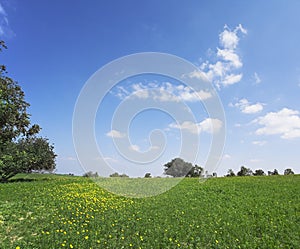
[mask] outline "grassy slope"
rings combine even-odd
[[[134,248],[297,248],[300,243],[300,175],[290,176],[255,177],[242,177],[210,179],[204,183],[199,183],[198,179],[185,179],[178,185],[166,193],[151,198],[133,199],[116,196],[105,191],[89,180],[81,177],[73,177],[46,175],[32,175],[24,178],[28,181],[18,181],[0,185],[0,248],[58,248]]]

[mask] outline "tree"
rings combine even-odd
[[[111,173],[110,177],[123,177],[128,178],[129,176],[125,174],[120,174],[116,172],[112,174]]]
[[[257,169],[259,170],[254,170],[256,171],[252,174],[255,176],[261,176],[265,175],[264,171],[261,169]]]
[[[27,109],[30,105],[25,100],[25,95],[21,88],[16,81],[7,76],[6,68],[4,65],[0,65],[0,181],[6,181],[11,177],[22,172],[30,172],[33,170],[53,170],[55,167],[55,158],[56,156],[53,151],[53,146],[49,144],[47,139],[35,137],[40,132],[40,128],[38,124],[31,125],[30,118],[30,114],[27,113]],[[6,48],[5,43],[0,40],[0,51]]]
[[[292,171],[293,170],[289,168],[284,170],[284,175],[292,175],[295,173]]]
[[[183,159],[179,158],[176,158],[171,161],[167,163],[164,165],[165,169],[164,170],[166,175],[169,175],[175,177],[183,177],[187,175],[193,167],[194,166],[190,163],[185,162]]]
[[[187,176],[192,177],[198,177],[202,175],[204,170],[201,166],[195,165],[196,166],[192,166],[192,167],[188,173]]]
[[[244,167],[246,166],[241,166],[241,168],[239,172],[236,174],[239,176],[251,176],[253,173],[251,169],[249,168]]]
[[[268,171],[268,175],[270,176],[271,175],[279,175],[278,170],[276,169],[274,169],[273,173],[272,171]]]
[[[229,169],[226,176],[228,177],[232,177],[236,175],[235,174],[233,170],[231,169]]]
[[[26,154],[27,159],[26,161],[26,165],[25,167],[27,172],[46,170],[52,172],[55,168],[55,161],[56,155],[54,152],[54,146],[49,144],[48,139],[40,137],[32,137],[28,138],[19,139],[18,144],[20,151],[24,151]]]
[[[191,163],[187,162],[180,158],[176,158],[172,160],[164,165],[165,169],[164,170],[166,175],[169,175],[175,177],[182,177],[186,176],[191,177],[200,177],[204,170],[203,169],[203,168],[197,165],[194,165],[194,167]]]
[[[113,173],[109,176],[112,177],[119,177],[119,175],[116,171],[115,173]]]
[[[90,177],[88,178],[94,177],[98,177],[98,172],[93,173],[92,171],[89,171],[85,173],[84,172],[83,177]]]
[[[151,176],[152,178],[151,173],[146,173],[144,177],[145,178],[151,178]]]

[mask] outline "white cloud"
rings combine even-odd
[[[208,81],[208,79],[205,73],[201,71],[197,70],[196,70],[192,72],[188,75],[190,78],[194,78],[199,79],[204,81]]]
[[[133,151],[140,152],[140,147],[137,145],[136,145],[133,144],[129,146],[129,149]]]
[[[0,4],[0,14],[6,16],[6,13],[1,3]]]
[[[268,113],[264,116],[258,118],[253,121],[253,123],[256,123],[262,126],[261,128],[257,129],[255,133],[258,135],[279,135],[283,139],[287,139],[300,138],[300,117],[298,111],[286,108],[284,108],[277,112],[272,112]]]
[[[126,136],[126,134],[119,132],[121,131],[114,130],[112,130],[107,133],[105,134],[109,137],[116,138],[122,138]]]
[[[139,83],[128,86],[127,88],[123,87],[118,87],[116,92],[110,92],[121,99],[123,99],[131,95],[139,99],[146,99],[150,98],[156,101],[163,102],[177,102],[182,101],[191,102],[202,101],[208,99],[212,97],[212,93],[208,91],[202,90],[198,91],[194,91],[191,88],[184,85],[175,85],[168,82],[161,83],[163,84],[153,83],[145,84]]]
[[[110,162],[115,163],[120,162],[116,159],[111,157],[103,157],[104,160]]]
[[[232,158],[231,155],[227,154],[224,154],[223,157],[223,159],[227,159],[227,160]]]
[[[266,144],[267,142],[268,141],[263,141],[259,140],[261,141],[253,141],[252,144],[255,145],[262,146]]]
[[[0,2],[0,36],[9,36],[14,35],[14,34],[11,29],[9,25],[8,17],[6,12],[2,4]]]
[[[241,111],[242,113],[249,114],[254,114],[262,111],[263,109],[263,104],[259,103],[253,104],[250,103],[247,99],[243,98],[233,105],[232,103],[231,106],[233,106],[238,107]]]
[[[229,61],[234,68],[239,68],[243,65],[240,59],[238,54],[235,53],[235,51],[226,49],[221,49],[217,48],[218,52],[217,53],[218,56],[225,61]]]
[[[255,71],[253,78],[254,76],[254,80],[256,84],[257,84],[261,83],[261,79],[257,73]]]
[[[194,134],[200,134],[201,132],[212,133],[216,133],[222,128],[223,122],[218,119],[206,118],[208,119],[203,120],[202,122],[196,123],[190,121],[186,121],[180,124],[174,123],[170,124],[169,127],[172,128],[183,130],[187,131]]]
[[[224,78],[223,82],[222,82],[224,86],[231,85],[237,83],[241,81],[243,75],[241,74],[228,74],[230,75],[226,75]]]
[[[205,62],[199,67],[203,74],[198,73],[195,75],[191,73],[191,77],[195,77],[196,75],[203,78],[208,78],[212,82],[219,88],[222,86],[226,86],[230,85],[235,84],[241,81],[243,74],[235,72],[238,69],[242,68],[243,64],[237,51],[237,46],[238,48],[240,38],[240,34],[247,34],[247,30],[243,28],[240,23],[234,30],[230,30],[227,25],[224,26],[224,30],[219,35],[219,42],[220,46],[217,50],[216,55],[218,60],[214,63]]]

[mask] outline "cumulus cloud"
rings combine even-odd
[[[129,146],[129,149],[133,151],[140,152],[140,147],[137,145],[136,145],[133,144]]]
[[[109,137],[116,138],[122,138],[126,136],[126,134],[122,133],[119,131],[116,130],[112,130],[110,131],[105,134]]]
[[[264,141],[260,141],[262,140],[258,141],[253,141],[252,144],[255,145],[262,146],[266,144],[268,142]]]
[[[234,106],[239,108],[240,109],[242,113],[249,114],[254,114],[262,111],[263,109],[263,104],[259,103],[251,104],[247,99],[243,98],[233,105],[232,103],[230,106]]]
[[[208,119],[203,120],[202,122],[196,123],[190,121],[186,121],[180,124],[174,123],[170,124],[168,127],[182,130],[187,131],[194,134],[200,134],[201,132],[212,133],[216,133],[222,128],[223,122],[218,119],[206,118]]]
[[[294,110],[285,108],[277,112],[270,112],[265,115],[254,120],[253,123],[263,126],[261,128],[257,129],[255,133],[258,135],[279,135],[283,139],[287,139],[300,138],[300,118],[299,111]]]
[[[203,72],[199,70],[196,70],[192,72],[188,75],[190,78],[194,78],[199,79],[203,81],[208,81],[207,75]]]
[[[207,78],[212,82],[219,88],[222,86],[226,86],[230,85],[235,84],[241,81],[243,74],[236,71],[242,68],[243,64],[237,50],[239,43],[241,34],[247,34],[247,31],[240,23],[236,28],[232,30],[225,24],[224,29],[219,35],[219,43],[220,47],[217,48],[216,54],[217,60],[214,64],[207,61],[203,63],[200,67],[202,73],[192,74],[191,77]]]
[[[177,102],[182,101],[191,102],[202,101],[208,99],[212,97],[212,93],[208,91],[203,90],[197,91],[193,91],[191,88],[181,84],[179,85],[175,85],[168,82],[165,82],[161,84],[156,83],[144,84],[140,83],[132,84],[126,88],[123,86],[117,87],[117,91],[111,93],[121,99],[123,99],[129,96],[132,96],[139,99],[145,99],[150,98],[156,101],[163,102]]]
[[[230,75],[225,75],[222,84],[223,82],[224,87],[225,86],[231,85],[237,83],[241,81],[243,75],[241,74],[228,74]]]

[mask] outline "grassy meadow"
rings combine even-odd
[[[300,175],[283,176],[212,178],[201,184],[198,179],[187,178],[183,180],[171,190],[156,196],[145,198],[129,198],[115,195],[103,189],[89,179],[80,177],[45,175],[22,175],[7,184],[0,184],[0,249],[14,249],[81,248],[85,249],[92,248],[269,248],[299,248],[300,242]],[[112,179],[119,188],[124,184],[130,184],[134,189],[134,180],[126,180],[122,183],[117,179]],[[173,179],[146,179],[148,184]]]

